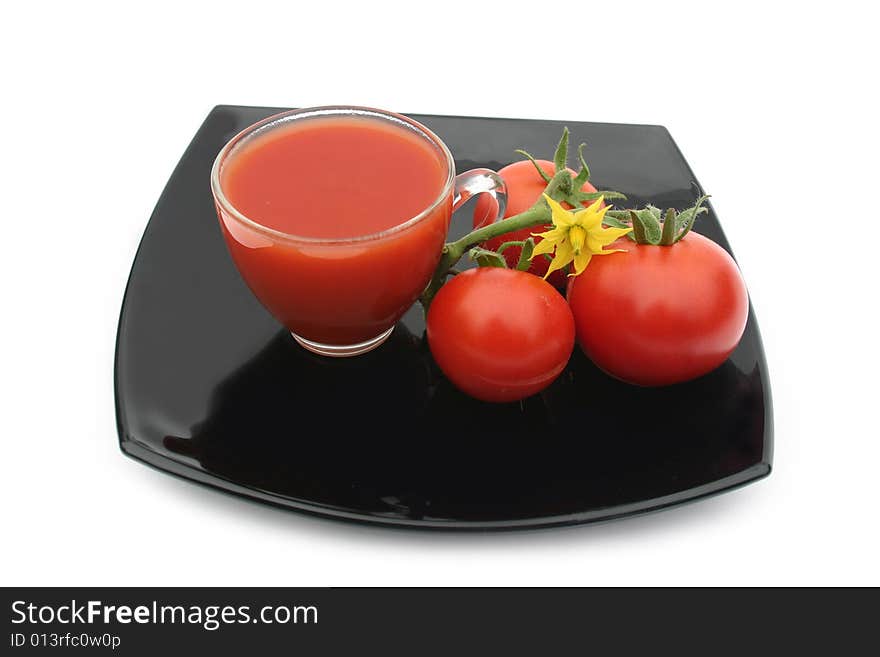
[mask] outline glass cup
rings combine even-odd
[[[350,106],[331,106],[288,111],[267,118],[248,127],[230,140],[217,155],[211,174],[211,185],[222,233],[238,272],[261,303],[286,327],[302,347],[325,356],[355,356],[380,346],[392,332],[395,324],[424,290],[439,260],[453,211],[476,193],[490,193],[496,200],[498,218],[503,217],[506,205],[505,182],[491,169],[474,169],[456,176],[453,157],[445,144],[425,126],[402,115],[376,109]],[[385,122],[386,127],[407,131],[428,146],[445,168],[445,181],[438,185],[437,197],[419,212],[380,232],[325,239],[288,234],[264,225],[239,211],[224,192],[224,168],[250,139],[297,122],[334,120],[354,118]]]

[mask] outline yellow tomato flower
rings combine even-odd
[[[588,265],[593,255],[603,255],[626,251],[622,249],[603,250],[604,247],[630,232],[633,228],[603,228],[602,222],[608,206],[603,207],[603,196],[588,207],[577,211],[566,210],[557,202],[544,194],[544,198],[551,210],[551,216],[554,228],[544,233],[532,233],[533,236],[543,238],[535,245],[532,258],[555,252],[553,259],[544,278],[554,271],[564,267],[573,261],[575,272],[569,276],[580,275]]]

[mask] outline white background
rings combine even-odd
[[[876,31],[856,3],[726,3],[572,3],[455,2],[285,2],[139,3],[15,3],[3,8],[0,176],[3,206],[0,258],[2,289],[2,444],[0,583],[7,585],[380,585],[880,584],[877,508],[880,455],[877,382],[878,106],[868,93],[877,87]],[[114,336],[126,278],[145,223],[177,160],[212,105],[221,103],[278,106],[358,103],[407,112],[666,124],[713,199],[746,278],[761,325],[772,378],[776,429],[775,470],[770,478],[741,490],[677,510],[598,526],[504,535],[459,535],[390,531],[315,519],[248,503],[166,476],[122,456],[116,444],[112,381]]]

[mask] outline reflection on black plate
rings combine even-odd
[[[772,417],[765,361],[753,314],[739,348],[721,368],[693,382],[664,388],[639,388],[618,382],[595,368],[577,349],[565,373],[546,392],[519,403],[489,406],[454,390],[435,366],[422,339],[424,326],[419,307],[410,311],[383,347],[354,359],[326,359],[304,352],[262,308],[240,280],[220,237],[208,182],[213,157],[233,134],[276,109],[220,106],[211,112],[172,176],[149,223],[133,267],[120,319],[116,366],[116,402],[122,451],[168,472],[252,498],[303,511],[356,520],[426,528],[485,529],[559,525],[611,518],[670,506],[734,487],[769,474],[772,450]],[[628,193],[632,202],[686,208],[701,190],[667,131],[662,127],[568,122],[574,142],[587,141],[596,184]],[[515,158],[515,147],[548,158],[563,123],[415,115],[442,137],[455,155],[458,171],[480,166],[499,168]],[[713,211],[700,219],[697,230],[729,248]],[[454,218],[453,235],[464,233],[472,211],[468,205]]]

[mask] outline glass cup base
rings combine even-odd
[[[292,337],[303,347],[309,351],[323,356],[334,357],[348,357],[360,355],[368,352],[378,347],[385,342],[394,330],[394,325],[386,331],[376,337],[363,342],[350,345],[328,345],[308,340],[291,332]]]

